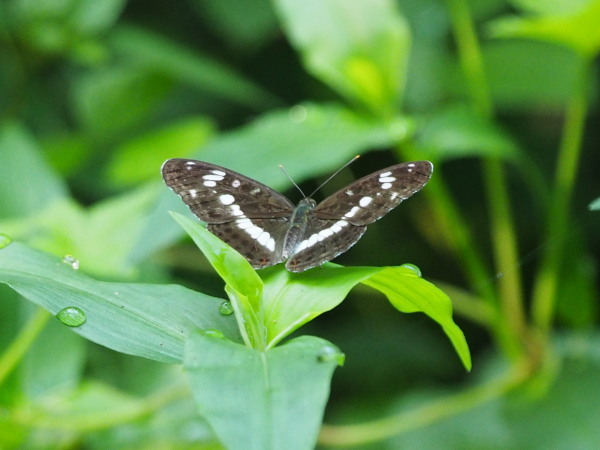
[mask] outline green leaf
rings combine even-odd
[[[12,243],[0,251],[0,282],[5,283],[29,300],[41,306],[55,315],[65,307],[79,307],[86,315],[86,323],[72,330],[88,339],[117,351],[165,362],[176,363],[182,361],[184,341],[189,334],[197,330],[217,329],[231,340],[240,341],[234,318],[220,315],[218,310],[222,300],[189,290],[181,286],[126,283],[113,283],[94,280],[73,269],[70,265],[63,263],[59,258],[37,251],[17,242]]]
[[[247,345],[253,348],[263,349],[265,345],[265,338],[261,321],[258,315],[263,285],[262,281],[245,258],[207,230],[197,221],[177,213],[170,213],[192,238],[196,244],[205,255],[212,266],[226,283],[226,289],[237,317],[239,329]]]
[[[518,149],[514,141],[501,129],[494,123],[487,120],[467,107],[460,105],[455,105],[437,112],[423,121],[418,133],[417,142],[427,152],[425,157],[435,160],[473,156],[494,157],[506,159],[516,159],[518,155]]]
[[[588,207],[591,210],[600,210],[600,197],[599,197],[589,204]]]
[[[412,268],[405,266],[398,267],[387,267],[363,282],[386,295],[391,304],[400,311],[405,313],[422,312],[438,323],[442,328],[454,347],[467,371],[471,369],[470,352],[463,333],[452,319],[452,303],[449,297],[434,285],[415,274]]]
[[[77,78],[72,93],[73,97],[72,101],[76,116],[83,127],[103,139],[114,138],[114,134],[128,129],[150,118],[172,89],[172,82],[163,76],[143,68],[135,68],[111,67],[98,70]]]
[[[281,265],[260,271],[262,283],[245,258],[201,226],[199,222],[177,214],[173,215],[192,237],[222,278],[228,283],[230,298],[234,307],[242,335],[250,334],[249,346],[260,350],[272,348],[284,338],[319,315],[339,305],[354,286],[361,282],[383,293],[398,310],[406,313],[423,312],[440,325],[452,343],[467,370],[471,368],[470,354],[464,335],[452,320],[452,304],[448,296],[432,284],[419,277],[411,264],[398,267],[343,267],[331,263],[300,273],[291,273]]]
[[[25,240],[32,246],[57,255],[72,254],[79,260],[84,271],[88,273],[122,279],[130,277],[135,273],[135,267],[128,259],[133,244],[145,224],[146,217],[156,198],[157,186],[153,184],[139,188],[118,196],[111,197],[86,209],[80,206],[70,199],[53,203],[38,214],[33,214],[21,220],[1,223],[2,230],[18,240]]]
[[[389,115],[397,108],[405,82],[407,61],[410,42],[410,33],[404,18],[398,11],[394,2],[390,0],[374,0],[367,2],[344,2],[333,0],[309,0],[300,2],[293,0],[277,0],[275,4],[282,19],[284,28],[291,42],[301,54],[306,67],[310,72],[351,101],[361,104],[377,114]]]
[[[592,58],[597,55],[600,50],[600,28],[598,24],[600,20],[600,0],[591,0],[584,7],[576,8],[572,12],[559,14],[555,13],[523,18],[508,17],[495,20],[490,26],[490,32],[495,37],[508,38],[525,37],[549,42],[566,46],[585,58]]]
[[[117,53],[132,62],[136,62],[143,67],[190,85],[244,106],[256,109],[275,104],[279,102],[274,96],[265,90],[223,63],[217,61],[209,55],[202,54],[197,50],[190,50],[165,38],[141,28],[121,25],[110,34],[110,43]]]
[[[33,138],[22,126],[16,123],[9,122],[0,125],[0,188],[0,218],[19,217],[45,209],[49,205],[67,196],[67,189],[63,182],[41,156],[41,152]]]
[[[158,129],[154,129],[123,144],[117,149],[112,160],[107,168],[109,181],[119,186],[130,186],[145,181],[152,180],[156,181],[159,169],[166,159],[177,157],[186,157],[198,148],[203,146],[214,133],[214,127],[212,121],[203,117],[188,117]],[[139,163],[144,160],[144,164]]]
[[[185,364],[200,414],[208,421],[223,445],[229,449],[303,449],[314,448],[320,427],[324,409],[329,393],[329,385],[335,367],[344,359],[338,348],[323,339],[305,336],[295,339],[284,345],[266,352],[262,352],[202,334],[191,335],[186,347]]]

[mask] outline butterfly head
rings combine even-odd
[[[299,202],[298,206],[301,207],[311,210],[315,208],[317,204],[317,202],[311,198],[310,197],[306,197]]]

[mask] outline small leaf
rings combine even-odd
[[[600,20],[600,0],[591,0],[584,7],[576,8],[571,13],[553,14],[522,18],[510,17],[498,19],[490,25],[491,36],[504,38],[527,37],[566,46],[585,58],[593,58],[600,50],[600,28],[598,24]]]
[[[292,43],[301,54],[307,69],[317,77],[351,101],[360,103],[377,114],[388,115],[397,108],[404,83],[410,40],[410,32],[404,19],[392,0],[372,0],[368,2],[343,2],[332,0],[309,0],[300,2],[293,0],[277,0],[275,4],[282,18],[284,29]]]
[[[340,358],[323,358],[323,355],[342,354],[334,345],[322,339],[306,336],[295,339],[280,347],[264,352],[255,350],[202,334],[194,334],[190,338],[186,347],[185,365],[200,414],[209,422],[224,447],[232,449],[303,449],[314,448],[321,424],[324,409],[328,398],[330,380]]]
[[[240,342],[234,318],[221,315],[218,308],[223,301],[176,285],[162,285],[102,282],[94,280],[73,269],[58,258],[32,249],[18,242],[12,244],[0,250],[0,282],[5,283],[29,300],[43,307],[55,315],[65,307],[78,307],[86,316],[86,322],[73,330],[88,339],[117,351],[165,362],[176,363],[182,361],[184,340],[193,331],[207,329],[218,329],[229,339]]]

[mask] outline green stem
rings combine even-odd
[[[517,269],[519,258],[517,240],[510,205],[507,185],[503,168],[500,160],[489,158],[484,161],[483,168],[486,189],[487,201],[490,209],[491,235],[494,251],[495,264],[498,274],[499,296],[504,319],[498,331],[503,337],[504,348],[515,357],[519,357],[522,350],[520,340],[525,338],[527,332],[521,276]],[[481,115],[489,119],[493,118],[493,107],[486,80],[482,55],[473,24],[468,5],[464,0],[447,0],[451,16],[461,64],[468,81],[472,103]]]
[[[502,377],[452,396],[445,397],[421,407],[379,420],[361,424],[340,426],[324,425],[320,433],[319,443],[323,445],[340,446],[349,446],[371,444],[418,429],[424,428],[434,423],[449,417],[454,417],[463,412],[471,410],[476,407],[504,395],[521,384],[529,376],[529,372],[525,366],[515,366],[515,370],[509,372]]]
[[[37,308],[35,312],[30,318],[27,324],[23,327],[18,335],[4,352],[0,358],[0,385],[4,382],[5,378],[9,375],[19,362],[43,329],[49,318],[52,317],[47,311],[41,308]]]
[[[580,157],[582,140],[587,109],[587,95],[590,60],[582,57],[578,71],[578,77],[567,108],[563,134],[556,168],[554,189],[547,219],[546,241],[550,241],[555,237],[563,234],[567,230],[569,218],[569,206],[577,172]],[[543,260],[534,285],[532,310],[534,323],[545,340],[551,326],[554,315],[560,268],[564,247],[559,239],[555,244],[550,246]]]

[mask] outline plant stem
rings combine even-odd
[[[505,349],[514,357],[519,357],[522,350],[521,339],[525,338],[527,330],[523,304],[522,285],[520,273],[517,269],[519,256],[514,224],[511,211],[507,186],[504,172],[501,162],[494,158],[489,158],[484,161],[483,168],[487,199],[490,210],[491,235],[494,251],[495,264],[499,275],[498,280],[499,291],[504,323],[499,325]],[[493,114],[493,107],[486,80],[482,55],[467,3],[463,0],[447,0],[459,53],[461,64],[468,81],[472,103],[482,116],[492,120]]]
[[[499,398],[518,386],[528,377],[529,373],[526,366],[517,366],[502,377],[452,396],[445,397],[416,409],[412,409],[383,419],[357,425],[348,425],[340,426],[324,425],[320,433],[319,443],[324,445],[341,446],[361,445],[370,444],[421,428],[449,417],[453,417],[461,413],[472,409],[494,399]]]
[[[27,324],[23,327],[18,335],[4,352],[0,358],[0,385],[16,366],[30,347],[40,333],[51,316],[47,311],[41,308],[37,308],[30,318]]]
[[[567,108],[563,132],[555,174],[554,189],[547,219],[546,241],[550,241],[555,237],[563,234],[567,229],[569,217],[569,206],[577,172],[579,161],[587,108],[587,95],[590,60],[582,56],[578,69],[576,83]],[[542,339],[546,339],[553,320],[560,270],[561,261],[564,249],[561,240],[556,240],[554,244],[550,246],[543,260],[534,285],[532,310],[534,323],[542,335]]]

